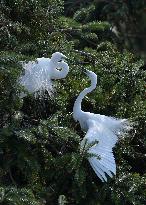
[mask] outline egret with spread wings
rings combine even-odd
[[[42,57],[43,58],[37,58],[37,60],[35,61],[30,61],[27,63],[22,63],[23,69],[24,67],[25,74],[20,77],[19,81],[21,85],[25,87],[26,90],[30,93],[34,93],[38,91],[40,91],[40,92],[45,90],[51,95],[53,91],[53,85],[52,80],[54,79],[58,79],[65,78],[67,75],[69,71],[69,67],[67,63],[63,60],[67,57],[66,56],[59,52],[55,52],[54,54],[53,52],[51,59]],[[24,97],[25,95],[26,94],[21,94],[21,97]]]
[[[88,153],[92,154],[92,156],[88,158],[89,162],[96,174],[101,180],[102,182],[107,181],[107,175],[113,178],[113,174],[116,174],[116,165],[114,157],[113,152],[112,150],[118,140],[118,136],[123,134],[122,133],[130,128],[130,126],[128,120],[124,119],[119,119],[103,115],[86,112],[82,111],[81,107],[81,103],[86,94],[90,93],[90,92],[96,88],[97,80],[97,76],[94,72],[86,70],[85,72],[88,77],[90,78],[91,82],[91,86],[87,88],[84,89],[79,95],[76,100],[74,104],[73,111],[73,117],[75,121],[79,121],[80,125],[82,129],[83,130],[87,132],[81,143],[81,147],[88,145],[93,143],[95,145],[91,146],[88,150]],[[92,142],[97,142],[95,144]]]

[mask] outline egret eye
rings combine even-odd
[[[62,56],[60,59],[60,60],[57,61],[60,62],[61,62],[65,60],[66,59]]]
[[[57,62],[62,62],[62,59],[61,59]]]
[[[58,61],[59,62],[61,62],[63,59],[61,56]]]

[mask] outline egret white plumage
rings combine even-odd
[[[97,80],[97,76],[94,72],[86,70],[85,72],[90,79],[91,81],[91,86],[89,87],[84,89],[79,95],[76,100],[74,104],[73,111],[73,117],[75,121],[79,121],[80,125],[82,129],[83,130],[87,132],[81,143],[81,147],[86,146],[92,143],[95,145],[91,146],[87,151],[88,153],[93,154],[95,154],[87,159],[98,177],[100,178],[102,182],[107,181],[107,175],[113,178],[113,174],[116,174],[116,165],[114,157],[113,152],[112,150],[118,140],[118,135],[122,134],[122,133],[130,128],[130,126],[128,120],[124,119],[118,119],[111,117],[110,117],[103,115],[86,112],[82,111],[81,106],[82,101],[86,94],[90,93],[90,92],[96,88]],[[94,144],[93,142],[97,141],[99,142]],[[95,156],[97,156],[98,154],[99,158]]]
[[[37,58],[37,60],[35,61],[30,61],[27,63],[23,63],[22,66],[24,67],[25,73],[24,75],[20,77],[19,81],[21,85],[25,87],[26,90],[30,93],[35,93],[36,91],[40,91],[47,90],[47,91],[51,96],[51,94],[53,91],[53,86],[52,79],[58,79],[65,78],[67,75],[69,71],[69,67],[67,63],[63,61],[66,59],[66,56],[59,52],[55,52],[54,54],[53,52],[51,59],[42,57],[43,58]],[[21,97],[23,97],[26,95],[22,94],[21,93]]]

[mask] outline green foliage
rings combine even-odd
[[[135,173],[132,174],[128,173],[125,175],[121,173],[119,178],[116,182],[114,186],[114,187],[111,188],[111,196],[116,205],[119,205],[123,203],[124,200],[124,204],[127,204],[144,205],[146,201],[146,192],[144,191],[146,187],[145,186],[146,176],[141,177],[139,174]]]
[[[40,205],[41,203],[35,199],[34,195],[31,190],[22,188],[23,189],[18,189],[15,187],[0,187],[0,203],[3,204],[20,205]]]
[[[71,10],[72,16],[67,17],[61,14],[63,7],[63,2],[58,0],[50,1],[28,1],[16,0],[14,1],[2,1],[2,35],[3,41],[1,54],[0,83],[1,98],[0,101],[0,121],[1,125],[0,136],[0,204],[5,205],[27,205],[31,204],[38,205],[70,204],[87,205],[142,205],[146,203],[146,188],[145,184],[146,180],[146,160],[145,156],[146,146],[145,123],[146,119],[145,88],[145,74],[143,70],[139,69],[144,63],[128,52],[120,53],[114,45],[110,43],[111,37],[109,32],[110,24],[104,21],[98,21],[91,16],[92,10],[96,7],[89,5],[86,1]],[[114,150],[117,166],[117,175],[112,179],[108,179],[108,183],[102,183],[97,177],[87,161],[87,149],[95,143],[96,141],[86,149],[80,149],[80,143],[85,134],[81,130],[79,124],[74,122],[72,115],[73,106],[75,99],[79,92],[90,84],[86,76],[80,72],[81,67],[85,67],[97,73],[98,77],[98,85],[95,91],[84,99],[82,105],[83,110],[112,116],[131,119],[135,128],[118,143]],[[20,61],[27,61],[39,56],[49,56],[55,51],[60,51],[67,55],[70,71],[66,79],[55,81],[56,91],[54,98],[50,98],[47,93],[41,98],[34,98],[34,95],[27,96],[22,100],[19,96],[23,89],[19,84],[18,80],[23,71]],[[85,10],[89,18],[85,18]],[[75,5],[78,1],[71,2]],[[7,26],[5,28],[4,23],[5,21]]]
[[[99,21],[96,17],[96,8],[92,1],[91,0],[92,3],[84,1],[85,2],[71,1],[65,1],[66,16],[64,16],[60,19],[63,24],[61,24],[62,28],[61,31],[66,34],[68,40],[74,42],[74,46],[76,49],[81,48],[79,49],[84,49],[84,47],[88,47],[89,44],[91,48],[96,48],[99,43],[104,40],[108,38],[110,40],[112,36],[112,32],[110,30],[110,24],[107,22],[103,22]],[[70,8],[71,6],[74,11],[74,13],[72,13]],[[70,16],[68,16],[67,12],[71,12]],[[76,7],[73,7],[75,3]],[[78,5],[80,6],[78,8],[77,4]]]
[[[115,25],[116,31],[117,29],[116,34],[119,39],[120,46],[123,47],[123,45],[130,50],[138,55],[142,56],[145,60],[146,56],[145,50],[146,48],[145,40],[146,32],[146,3],[144,0],[138,1],[129,0],[127,1],[117,0],[113,0],[111,1],[105,1],[103,8],[103,11],[106,13],[108,21],[111,22],[114,27]]]
[[[66,34],[67,38],[69,41],[73,41],[74,45],[74,46],[76,49],[81,48],[79,49],[84,49],[84,47],[88,47],[89,44],[91,48],[96,48],[99,43],[108,37],[110,38],[110,25],[106,22],[95,21],[84,24],[84,23],[77,21],[76,22],[76,17],[73,19],[66,17],[62,17],[61,20],[62,24],[62,28],[61,31]]]
[[[91,4],[92,0],[79,0],[81,1],[75,0],[64,0],[65,10],[65,15],[69,15],[69,16],[73,15],[76,11],[87,6]]]
[[[47,40],[48,34],[49,33],[51,34],[56,28],[57,30],[57,20],[63,9],[63,2],[60,0],[53,0],[55,1],[47,0],[29,1],[23,0],[19,0],[5,1],[5,0],[1,2],[1,24],[2,22],[1,29],[1,45],[5,48],[17,49],[17,47],[21,47],[24,46],[28,48],[27,53],[31,54],[36,52],[36,48],[37,50],[39,46],[34,44],[41,44],[42,47],[42,43],[45,44],[44,40]],[[29,49],[28,47],[30,45]]]
[[[146,4],[144,0],[140,1],[136,1],[130,0],[126,1],[120,0],[116,0],[108,1],[104,0],[94,1],[87,1],[89,2],[84,1],[84,5],[82,2],[74,1],[67,0],[65,8],[66,8],[66,13],[68,16],[68,13],[72,16],[78,21],[87,23],[93,21],[100,21],[107,20],[110,24],[111,22],[111,31],[113,31],[112,40],[118,45],[120,49],[122,49],[126,48],[139,56],[143,57],[145,61],[146,56],[145,51],[146,46],[145,42],[146,30],[146,22],[145,24],[146,14],[145,12],[146,8]],[[80,4],[77,6],[73,6],[77,4]],[[73,10],[74,12],[71,11]]]
[[[1,121],[2,125],[9,121],[13,113],[20,108],[20,101],[17,95],[17,94],[19,91],[19,86],[17,81],[18,77],[19,76],[21,71],[21,67],[18,62],[19,58],[20,57],[16,56],[13,54],[10,55],[9,53],[1,52],[1,56],[0,59],[1,63],[0,70],[0,91],[1,95],[0,104],[0,116],[3,120]]]
[[[92,17],[92,14],[95,9],[95,6],[92,4],[87,7],[84,7],[79,10],[76,11],[74,15],[74,19],[77,21],[82,22],[88,23],[87,22],[91,21]]]

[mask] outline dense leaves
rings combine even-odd
[[[0,133],[0,204],[5,205],[47,205],[62,204],[109,205],[146,205],[146,129],[145,125],[146,117],[145,88],[145,73],[141,68],[144,62],[127,51],[120,53],[113,43],[113,37],[110,30],[110,24],[102,19],[97,15],[90,15],[104,5],[91,1],[68,1],[55,0],[31,1],[18,0],[8,1],[1,1],[2,22],[2,37],[0,77],[0,90],[1,94],[0,103],[0,124],[1,128]],[[117,175],[112,179],[108,179],[108,183],[103,183],[99,180],[90,166],[86,158],[88,157],[87,150],[80,150],[79,144],[85,134],[81,130],[79,124],[75,123],[72,117],[72,111],[74,102],[77,94],[90,84],[89,80],[81,71],[81,67],[85,67],[97,73],[98,77],[98,85],[95,91],[85,98],[82,104],[83,110],[118,117],[127,118],[133,122],[133,129],[121,139],[114,149],[114,153],[117,165]],[[23,74],[23,70],[21,65],[21,61],[27,61],[42,56],[50,57],[54,51],[62,51],[68,58],[68,63],[70,67],[70,71],[66,79],[55,81],[56,92],[51,99],[46,92],[43,97],[34,97],[34,95],[29,95],[23,99],[20,98],[20,93],[25,90],[19,84],[19,76]],[[65,10],[63,14],[63,5],[65,5]]]
[[[146,51],[145,53],[146,45],[146,38],[145,40],[146,32],[146,2],[145,0],[137,1],[129,0],[125,1],[121,0],[113,0],[111,1],[102,1],[106,3],[104,3],[103,10],[106,15],[108,20],[111,22],[114,27],[113,31],[114,31],[117,36],[119,40],[120,46],[123,47],[123,45],[130,50],[138,55],[139,55],[145,59],[146,59]]]

